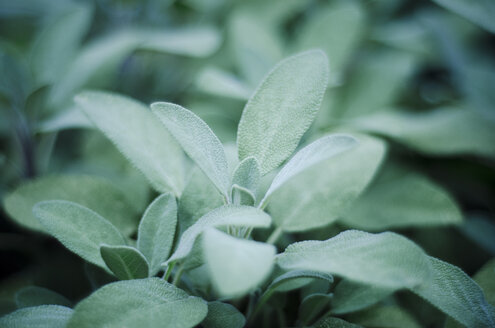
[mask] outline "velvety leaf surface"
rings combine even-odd
[[[333,281],[333,277],[331,275],[317,272],[316,271],[300,270],[293,270],[295,271],[290,271],[283,274],[274,279],[270,285],[267,288],[265,293],[281,292],[285,292],[300,288],[306,285],[312,281],[316,279],[326,280],[330,283],[334,282]]]
[[[73,313],[73,310],[67,307],[56,305],[42,305],[39,306],[23,308],[9,314],[0,318],[0,327],[5,328],[24,328],[28,327],[45,328],[65,328],[69,320]]]
[[[21,289],[15,293],[15,302],[17,307],[20,308],[30,307],[44,305],[59,305],[67,307],[71,307],[72,305],[70,301],[65,297],[51,290],[42,287],[32,286],[28,286]]]
[[[324,309],[328,307],[332,298],[332,294],[316,293],[309,295],[303,299],[299,307],[298,320],[305,325],[308,323],[313,321],[317,317],[319,313],[323,312]]]
[[[328,317],[318,321],[313,327],[316,328],[362,328],[362,326],[351,323],[339,318]]]
[[[117,278],[121,280],[125,280],[147,278],[149,275],[149,266],[145,257],[135,248],[127,246],[109,246],[104,244],[100,246],[100,253],[102,258],[106,265]]]
[[[332,303],[331,310],[333,314],[343,314],[358,311],[368,307],[390,296],[395,290],[394,288],[387,288],[357,283],[344,279],[334,288],[334,296],[331,303]]]
[[[136,101],[126,97],[111,93],[88,91],[79,94],[75,100],[77,104],[95,125],[100,130],[106,135],[127,158],[142,172],[157,191],[163,192],[172,191],[177,197],[181,193],[184,185],[183,158],[182,150],[147,107]]]
[[[290,156],[297,146],[301,137],[311,124],[320,106],[328,81],[328,59],[322,51],[312,50],[288,58],[280,62],[264,79],[246,105],[239,124],[237,141],[240,160],[253,155],[258,161],[263,175],[277,167]]]
[[[208,313],[206,317],[201,324],[206,328],[240,328],[244,327],[246,321],[244,315],[240,312],[233,306],[229,304],[216,301],[208,302]]]
[[[251,194],[254,202],[256,201],[257,191],[260,182],[261,176],[260,168],[257,160],[253,157],[247,157],[239,163],[234,172],[232,180],[232,185],[235,185],[244,189]]]
[[[34,214],[40,221],[43,226],[50,234],[56,238],[67,248],[89,262],[101,267],[106,268],[106,266],[100,255],[100,244],[119,245],[125,245],[126,243],[124,238],[116,228],[108,221],[95,212],[83,206],[72,202],[59,200],[38,202],[33,209]]]

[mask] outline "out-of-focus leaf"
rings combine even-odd
[[[253,90],[238,78],[230,73],[214,67],[207,67],[201,71],[197,78],[196,85],[200,91],[210,94],[230,98],[244,100],[248,100]]]
[[[5,328],[38,327],[36,328],[66,328],[68,322],[74,311],[68,307],[56,305],[43,305],[24,308],[18,310],[0,318],[0,327]]]
[[[49,118],[40,122],[37,128],[38,132],[46,133],[75,128],[91,128],[94,126],[84,113],[80,111],[78,107],[72,106],[65,110],[60,112]]]
[[[65,297],[55,292],[45,288],[34,286],[28,286],[23,288],[16,292],[15,297],[15,302],[17,307],[20,308],[30,307],[44,305],[59,305],[69,307],[73,304]]]
[[[238,311],[235,307],[229,304],[216,301],[213,302],[208,302],[208,313],[206,317],[201,324],[206,328],[240,328],[244,327],[246,321],[242,313]]]
[[[299,309],[298,318],[300,322],[304,325],[313,321],[317,315],[321,313],[324,309],[328,307],[332,298],[332,294],[315,293],[310,295],[309,295],[303,299],[300,305]]]
[[[353,322],[365,327],[376,328],[398,327],[405,328],[420,328],[421,326],[414,318],[414,317],[405,310],[395,305],[385,305],[383,306],[378,306],[352,315],[348,318]]]
[[[93,91],[80,93],[76,98],[76,103],[90,119],[117,147],[147,178],[153,187],[160,192],[172,191],[177,197],[182,192],[184,181],[184,161],[182,151],[177,143],[161,124],[157,118],[142,104],[129,98],[115,94]]]
[[[491,220],[482,216],[473,215],[468,218],[460,228],[460,231],[474,242],[482,247],[486,250],[495,255],[495,223]]]
[[[379,287],[357,283],[347,280],[342,280],[336,287],[334,291],[334,295],[331,308],[332,313],[337,314],[344,314],[358,311],[373,305],[391,295],[396,290],[387,288]]]
[[[146,278],[149,276],[149,266],[145,257],[135,248],[127,246],[111,246],[103,244],[100,247],[100,254],[107,267],[115,274],[115,276],[121,280],[137,279]]]
[[[344,319],[330,317],[326,317],[318,321],[313,327],[316,328],[361,328],[363,327],[358,325],[342,320]]]
[[[433,0],[433,1],[449,10],[450,10],[463,17],[491,32],[495,34],[495,22],[492,20],[495,15],[495,3],[490,0]]]

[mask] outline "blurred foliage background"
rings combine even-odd
[[[495,25],[495,5],[494,1],[440,0],[351,1],[311,0],[240,1],[230,0],[105,0],[83,1],[31,0],[0,0],[0,198],[30,180],[65,174],[92,175],[124,192],[137,218],[154,195],[144,179],[74,106],[72,97],[83,89],[105,89],[128,95],[147,103],[160,100],[178,103],[195,112],[206,121],[225,144],[234,146],[238,121],[246,101],[264,76],[276,62],[289,55],[305,49],[322,48],[330,59],[331,80],[317,121],[304,138],[306,142],[331,131],[370,133],[386,140],[389,146],[386,160],[365,194],[338,224],[303,234],[306,239],[324,239],[350,227],[371,231],[395,230],[411,238],[432,255],[456,265],[472,275],[495,254]],[[0,220],[0,312],[7,313],[15,307],[12,296],[22,286],[33,284],[54,289],[75,302],[98,284],[97,272],[33,227],[14,223],[3,208]],[[431,189],[445,191],[459,215],[458,222],[438,220],[443,211],[427,211],[430,204],[424,198]],[[435,315],[427,315],[423,324],[435,325]],[[426,303],[417,313],[436,313]],[[410,295],[401,300],[406,304],[415,304]],[[377,220],[364,220],[367,215]]]

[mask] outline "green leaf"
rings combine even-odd
[[[120,230],[123,234],[128,235],[132,234],[136,229],[137,225],[136,216],[136,211],[128,202],[124,194],[115,186],[106,179],[94,176],[80,175],[59,175],[42,177],[22,184],[4,198],[4,204],[5,210],[14,221],[22,226],[41,232],[46,232],[40,223],[32,213],[32,209],[35,204],[41,201],[48,200],[65,200],[78,203],[91,209],[106,218]]]
[[[108,221],[95,212],[83,206],[72,202],[60,200],[38,202],[33,209],[34,214],[49,233],[60,241],[67,248],[89,262],[101,267],[106,268],[106,266],[100,255],[99,249],[101,244],[118,245],[125,245],[125,239],[115,227]]]
[[[384,175],[381,179],[374,181],[366,191],[354,204],[344,217],[344,223],[358,229],[377,231],[381,231],[394,228],[401,228],[415,226],[423,227],[454,224],[462,223],[462,215],[453,198],[442,188],[430,181],[424,176],[417,173],[402,172],[393,176]]]
[[[179,146],[167,132],[152,113],[143,104],[126,97],[110,93],[90,91],[81,93],[74,98],[77,104],[89,118],[146,177],[156,190],[162,192],[172,191],[178,197],[182,191],[184,182],[183,154]]]
[[[342,280],[336,287],[334,290],[334,297],[332,300],[331,311],[335,314],[344,314],[358,311],[373,305],[391,295],[396,290],[393,289],[357,283],[347,280]]]
[[[239,163],[234,172],[232,180],[232,199],[235,200],[234,186],[237,186],[241,188],[246,190],[252,197],[253,203],[256,202],[257,194],[257,189],[258,189],[261,177],[260,167],[257,161],[254,157],[247,157]]]
[[[177,248],[173,254],[164,265],[185,258],[191,250],[197,237],[204,231],[209,228],[228,226],[237,227],[269,227],[271,223],[271,219],[269,215],[262,211],[253,207],[245,206],[226,205],[209,212],[203,216],[193,225],[183,233]]]
[[[491,220],[482,216],[478,215],[473,215],[467,219],[461,227],[460,230],[463,234],[475,243],[495,256],[495,223]]]
[[[333,277],[328,274],[305,270],[293,270],[295,271],[290,271],[283,274],[274,279],[270,285],[266,288],[265,294],[270,294],[274,292],[285,292],[300,288],[310,283],[315,279],[319,279],[328,281],[329,283],[333,283]]]
[[[425,299],[439,309],[467,327],[491,327],[495,326],[495,308],[487,302],[483,293],[479,285],[470,278],[460,269],[452,265],[432,257],[428,257],[434,274],[433,279],[427,280],[422,284],[411,290]]]
[[[342,217],[369,183],[375,174],[384,156],[385,150],[385,143],[378,139],[362,135],[357,135],[358,145],[352,149],[336,157],[332,157],[313,166],[294,176],[271,194],[268,209],[273,218],[275,224],[285,231],[303,231],[327,225]],[[313,158],[318,159],[319,155]]]
[[[201,324],[206,328],[240,328],[244,327],[246,321],[244,316],[233,306],[229,304],[216,301],[212,302],[208,302],[208,313],[206,317]]]
[[[229,173],[227,160],[223,146],[219,140],[204,121],[190,111],[178,105],[168,103],[160,102],[151,104],[152,112],[157,116],[186,152],[211,180],[226,199],[229,199]]]
[[[334,134],[336,135],[331,135],[325,136],[313,142],[296,153],[280,171],[273,180],[261,203],[261,207],[268,200],[269,196],[289,180],[293,177],[317,164],[354,147],[357,143],[355,139],[350,136]]]
[[[149,275],[149,266],[147,261],[143,254],[142,254],[135,248],[127,246],[111,246],[103,244],[100,247],[100,254],[107,267],[111,270],[118,279],[125,280],[147,278]]]
[[[276,250],[274,246],[269,244],[236,238],[214,229],[208,229],[203,234],[203,252],[213,285],[220,295],[224,297],[236,297],[244,295],[256,287],[264,281],[270,273],[273,267]]]
[[[71,302],[65,297],[55,292],[45,288],[34,286],[28,286],[21,289],[15,293],[15,302],[17,307],[20,308],[30,307],[44,305],[60,305],[62,306],[71,307]]]
[[[69,320],[73,313],[73,310],[67,307],[56,305],[42,305],[40,306],[23,308],[9,314],[0,318],[0,327],[5,328],[20,328],[25,327],[48,328],[65,328]]]
[[[433,0],[434,2],[480,26],[489,31],[495,34],[495,22],[492,20],[495,15],[495,4],[490,0]]]
[[[309,270],[338,275],[353,281],[368,284],[389,288],[397,288],[414,287],[429,279],[431,275],[431,268],[428,260],[421,249],[409,240],[397,234],[389,232],[374,234],[359,231],[349,230],[325,241],[306,241],[290,244],[283,254],[277,256],[277,262],[284,270]]]
[[[321,104],[328,82],[328,58],[321,50],[312,50],[295,55],[280,62],[264,79],[246,105],[239,123],[238,134],[239,159],[243,159],[253,155],[258,161],[263,175],[274,169],[290,156],[297,146],[302,136],[312,123]]]
[[[214,67],[207,67],[200,72],[195,84],[198,89],[203,92],[208,94],[242,100],[248,100],[252,92],[251,88],[235,76],[230,73]]]
[[[76,307],[67,328],[86,328],[103,327],[110,328],[135,327],[162,328],[165,322],[167,327],[176,328],[194,327],[202,321],[208,312],[206,302],[197,297],[193,297],[172,285],[158,278],[148,278],[137,280],[129,280],[112,283],[104,286],[79,303]]]
[[[314,320],[324,309],[328,307],[332,298],[332,294],[316,293],[309,295],[303,299],[300,305],[299,310],[298,318],[304,327],[308,323]]]
[[[395,305],[382,305],[352,315],[348,318],[354,323],[359,324],[365,327],[376,328],[392,327],[411,328],[419,328],[421,327],[414,318],[414,317],[405,310]]]
[[[339,318],[327,317],[318,321],[313,327],[316,328],[362,328],[362,326],[351,323],[350,323]]]
[[[167,259],[172,249],[176,229],[177,219],[177,206],[175,198],[172,194],[163,194],[155,199],[146,210],[140,223],[138,231],[137,247],[141,253],[145,256],[149,263],[150,267],[150,275],[154,275],[159,271],[161,263]]]

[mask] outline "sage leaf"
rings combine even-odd
[[[421,326],[412,315],[403,309],[395,305],[381,305],[352,315],[348,318],[353,322],[365,327],[376,328],[380,328],[385,326],[407,328],[420,328]]]
[[[334,296],[331,303],[331,311],[335,314],[344,314],[358,311],[364,309],[377,303],[391,295],[396,290],[393,289],[357,283],[344,279],[334,288]]]
[[[333,277],[328,274],[305,270],[293,270],[295,271],[290,271],[283,274],[274,279],[270,285],[266,288],[265,294],[275,292],[285,292],[300,288],[306,285],[311,282],[315,279],[319,279],[328,281],[329,283],[333,283]]]
[[[277,264],[285,270],[309,270],[338,275],[353,281],[388,288],[397,288],[416,287],[430,278],[432,274],[430,263],[421,249],[409,240],[397,234],[389,232],[374,234],[353,230],[349,230],[325,241],[304,241],[289,245],[284,252],[277,257]]]
[[[167,327],[180,328],[194,327],[204,319],[207,313],[207,307],[206,302],[199,298],[190,296],[180,289],[158,278],[146,278],[148,279],[128,280],[107,284],[80,302],[74,309],[74,313],[66,328],[82,328],[105,327],[109,328],[126,327],[137,327],[162,328],[165,322]]]
[[[0,318],[0,327],[5,328],[37,327],[38,328],[66,328],[69,320],[73,313],[73,310],[67,307],[58,305],[43,305],[31,307],[23,308],[13,312]]]
[[[240,160],[253,155],[258,161],[263,175],[274,169],[290,156],[297,146],[303,134],[309,127],[319,109],[328,81],[328,58],[321,50],[312,50],[295,55],[282,61],[266,76],[246,105],[239,123],[237,144]]]
[[[246,320],[242,313],[238,311],[235,307],[227,303],[223,303],[218,301],[208,302],[208,313],[206,317],[201,324],[206,328],[244,328]]]
[[[207,67],[202,70],[197,78],[196,83],[197,88],[203,92],[214,95],[236,99],[244,100],[248,100],[252,92],[251,88],[235,76],[230,73],[214,67]]]
[[[271,219],[269,215],[262,211],[253,207],[247,206],[226,205],[209,212],[200,218],[195,224],[190,227],[183,233],[176,249],[172,256],[164,263],[162,265],[185,258],[192,249],[196,239],[205,229],[210,228],[227,226],[238,227],[269,227],[271,223]]]
[[[229,185],[229,173],[227,160],[223,146],[220,141],[204,121],[190,111],[178,105],[161,102],[151,104],[152,111],[178,142],[189,156],[203,171],[211,180],[221,193],[229,200],[229,195],[228,191]]]
[[[179,146],[167,132],[151,112],[142,104],[129,98],[115,94],[92,91],[88,91],[78,94],[75,99],[76,103],[87,116],[146,177],[151,184],[157,191],[163,192],[172,191],[177,197],[181,194],[184,182],[183,154]]]
[[[270,195],[268,210],[276,225],[285,231],[303,231],[327,225],[335,221],[346,214],[350,207],[371,181],[375,174],[385,154],[385,143],[378,139],[362,135],[356,135],[358,143],[355,147],[339,155],[320,162],[314,165],[293,177],[268,195]],[[318,155],[313,158],[318,159]]]
[[[316,328],[362,328],[362,326],[351,323],[339,318],[329,317],[325,317],[317,322],[313,327]]]
[[[103,244],[100,247],[100,251],[101,257],[110,270],[118,279],[123,280],[147,278],[149,275],[149,266],[145,257],[135,248],[127,246],[111,246]]]
[[[493,20],[495,13],[495,5],[492,1],[488,0],[477,0],[473,1],[463,0],[432,0],[439,5],[465,18],[492,33],[495,33],[495,23]]]
[[[172,194],[163,194],[156,198],[149,206],[144,213],[139,226],[138,232],[137,247],[141,253],[145,256],[149,263],[150,269],[150,275],[154,275],[159,271],[161,263],[167,259],[172,249],[177,223],[177,206],[175,198]]]
[[[460,228],[460,232],[462,233],[472,241],[493,255],[495,255],[495,241],[493,237],[495,236],[495,223],[488,218],[480,215],[471,215],[464,223]]]
[[[247,157],[239,163],[234,172],[232,180],[232,186],[236,185],[246,190],[253,198],[253,200],[255,203],[257,194],[257,189],[259,185],[261,177],[260,167],[257,161],[254,157]]]
[[[350,136],[337,134],[325,136],[313,142],[296,153],[280,171],[275,177],[273,181],[265,195],[261,207],[264,204],[272,193],[293,177],[307,169],[321,162],[339,154],[353,147],[357,144],[356,140]]]
[[[328,307],[332,298],[332,294],[316,293],[309,295],[303,299],[300,305],[299,309],[298,318],[304,327],[309,323],[313,321],[324,309]]]
[[[109,181],[100,177],[84,175],[56,175],[41,177],[36,179],[22,184],[4,198],[4,206],[6,211],[13,220],[22,226],[33,230],[46,233],[46,231],[35,216],[33,215],[32,208],[37,203],[46,200],[65,200],[75,202],[91,209],[106,218],[120,230],[124,235],[130,235],[136,230],[137,224],[136,218],[137,212],[128,202],[124,193]]]
[[[103,268],[107,268],[100,255],[99,249],[101,244],[118,245],[125,245],[125,239],[115,227],[108,221],[95,212],[81,205],[72,202],[60,200],[38,202],[33,209],[34,214],[40,221],[43,226],[50,234],[56,238],[67,248],[87,261]]]
[[[67,307],[71,307],[71,302],[65,297],[51,290],[42,287],[32,286],[28,286],[23,288],[16,292],[14,297],[16,305],[19,308],[31,307],[35,306],[46,305],[59,305]]]
[[[242,296],[256,287],[264,281],[270,273],[273,266],[276,250],[274,246],[269,244],[236,238],[214,229],[208,229],[203,234],[203,252],[213,285],[220,295],[224,297],[235,297]]]

